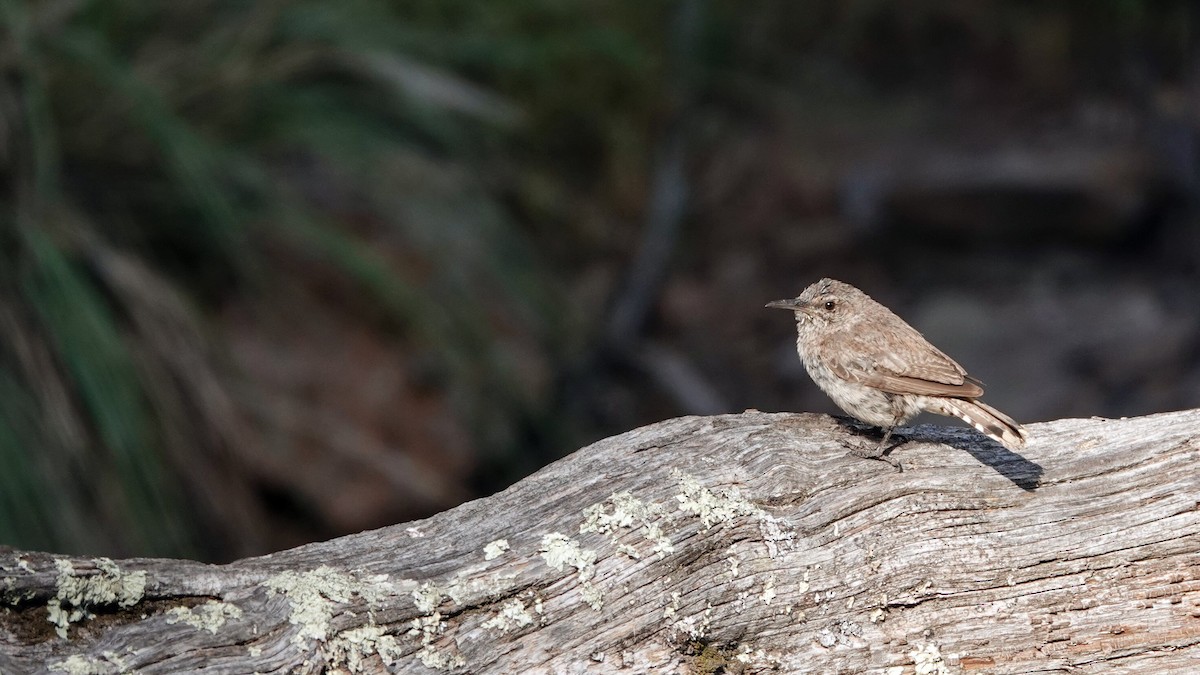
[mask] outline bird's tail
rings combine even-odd
[[[1000,411],[977,400],[941,398],[936,400],[941,409],[931,411],[961,419],[980,432],[990,437],[1009,449],[1015,451],[1024,447],[1028,437],[1022,426]]]

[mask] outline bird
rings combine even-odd
[[[810,377],[842,410],[860,421],[883,429],[883,439],[874,451],[860,455],[878,460],[891,449],[885,449],[895,427],[904,424],[923,411],[958,418],[1010,450],[1017,451],[1024,447],[1029,437],[1023,427],[1007,415],[979,400],[984,393],[983,384],[896,314],[853,285],[826,277],[810,285],[795,298],[774,301],[765,306],[793,311],[797,326],[796,349]]]

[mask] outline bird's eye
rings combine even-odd
[[[832,300],[827,300],[824,304],[824,308],[827,310],[833,310],[835,307],[835,302]]]

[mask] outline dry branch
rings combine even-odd
[[[867,442],[830,416],[762,413],[673,419],[597,442],[501,492],[430,518],[220,566],[173,560],[108,561],[12,551],[0,552],[0,672],[98,673],[403,672],[507,673],[656,672],[840,672],[853,673],[1200,672],[1200,410],[1121,420],[1063,420],[1029,426],[1033,441],[1020,457],[964,428],[916,427],[895,454],[907,471],[846,455],[850,446]]]

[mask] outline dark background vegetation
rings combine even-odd
[[[670,416],[745,410],[835,410],[806,377],[792,349],[792,319],[762,306],[826,275],[853,282],[897,311],[989,385],[988,401],[1023,421],[1094,415],[1132,415],[1200,405],[1200,221],[1200,15],[1191,2],[899,2],[882,0],[603,2],[540,0],[279,1],[0,0],[0,545],[74,553],[185,556],[220,561],[427,515],[500,488],[589,441]]]

